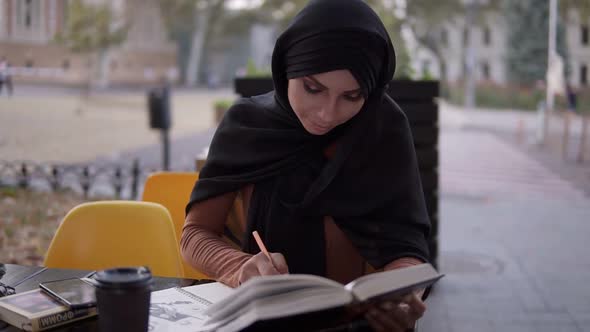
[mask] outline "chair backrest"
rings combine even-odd
[[[149,175],[145,182],[142,200],[161,204],[168,209],[172,217],[175,227],[177,238],[180,240],[185,219],[185,207],[189,200],[193,188],[198,178],[198,172],[156,172]],[[236,243],[231,239],[241,238],[243,231],[242,226],[243,222],[243,206],[241,198],[238,196],[229,214],[226,224],[226,231],[230,233],[231,237],[226,234],[223,237],[224,241],[238,249],[241,247]],[[182,262],[185,275],[186,278],[197,279],[208,278],[205,274],[195,269],[183,260]]]
[[[198,173],[194,172],[157,172],[149,175],[145,182],[144,189],[142,196],[142,201],[159,203],[168,209],[172,218],[177,239],[180,240],[185,219],[185,207],[189,200],[191,192],[198,178]],[[184,274],[185,278],[198,279],[208,278],[205,274],[193,268],[187,263],[182,260]]]
[[[167,208],[171,215],[177,237],[179,240],[181,235],[185,219],[185,208],[189,200],[193,188],[198,178],[198,172],[156,172],[149,175],[144,185],[144,189],[142,195],[142,201],[158,203]]]
[[[175,277],[182,277],[183,273],[178,244],[173,225],[170,215],[166,208],[159,204],[133,201],[99,201],[80,204],[69,211],[59,227],[50,245],[44,262],[45,266],[52,268],[63,268],[97,270],[119,266],[148,266],[154,276]]]

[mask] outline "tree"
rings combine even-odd
[[[471,18],[475,25],[484,24],[486,15],[490,12],[498,9],[499,5],[497,0],[480,1],[476,0],[448,0],[435,2],[427,0],[407,0],[407,8],[406,23],[410,26],[415,37],[419,44],[429,50],[437,60],[441,68],[440,75],[440,81],[444,83],[447,82],[447,72],[444,70],[447,66],[443,51],[445,41],[442,36],[443,32],[447,25],[455,23],[458,18],[464,18],[467,20],[467,15],[474,15]]]
[[[122,23],[108,5],[104,4],[88,4],[80,0],[72,0],[67,7],[67,25],[61,32],[56,35],[56,41],[75,53],[86,54],[95,59],[92,72],[95,74],[99,85],[103,87],[108,85],[108,53],[111,48],[124,42],[126,38],[128,27]],[[88,78],[88,89],[93,80],[92,73]]]
[[[581,17],[586,19],[590,18],[590,2],[586,0],[560,0],[559,5],[560,13],[563,19],[567,19],[567,14],[569,10],[577,10]]]
[[[458,16],[464,15],[465,11],[463,3],[459,0],[451,0],[434,2],[427,0],[411,0],[407,2],[405,23],[409,25],[416,39],[421,46],[429,50],[437,60],[442,68],[446,67],[446,60],[443,54],[443,41],[441,37],[441,33],[446,23],[450,22]],[[440,80],[446,83],[446,71],[440,70]]]
[[[531,86],[538,80],[544,81],[547,70],[548,39],[549,1],[523,0],[506,0],[504,9],[509,30],[507,44],[507,70],[510,81],[522,85]],[[565,61],[567,69],[567,51],[564,28],[562,23],[558,23],[557,36],[557,51]]]
[[[180,63],[183,73],[182,77],[184,82],[187,86],[194,86],[198,81],[199,74],[206,57],[205,53],[210,43],[214,24],[219,24],[219,18],[224,13],[225,0],[159,0],[160,7],[163,15],[164,21],[173,39],[177,41],[179,49]]]

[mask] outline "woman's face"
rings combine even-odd
[[[300,121],[304,127],[310,134],[317,135],[322,135],[327,133],[337,126],[346,122],[356,115],[361,109],[365,101],[364,97],[361,93],[360,87],[356,80],[349,70],[337,70],[308,76],[291,79],[288,82],[288,98],[291,106]]]

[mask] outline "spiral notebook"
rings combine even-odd
[[[182,288],[176,287],[159,291],[153,292],[151,296],[149,330],[154,332],[167,331],[175,332],[192,331],[197,327],[202,326],[208,317],[203,314],[204,310],[211,305],[225,298],[233,289],[217,282],[205,284],[186,287]]]

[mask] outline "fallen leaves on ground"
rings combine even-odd
[[[42,265],[48,247],[60,223],[69,210],[77,205],[86,201],[83,196],[71,191],[49,192],[39,192],[22,189],[0,188],[0,263],[30,265]]]

